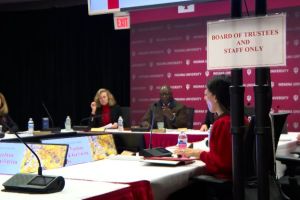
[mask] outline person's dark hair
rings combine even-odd
[[[207,88],[210,92],[216,96],[216,98],[225,111],[230,111],[230,99],[229,88],[231,84],[231,80],[230,76],[226,75],[218,75],[220,76],[215,76],[210,79],[207,84]]]

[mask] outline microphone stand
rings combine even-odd
[[[146,157],[168,157],[172,156],[172,152],[171,152],[164,148],[159,147],[157,148],[153,148],[152,141],[152,137],[153,129],[155,118],[155,108],[157,107],[157,103],[155,103],[153,108],[152,111],[151,121],[150,130],[150,136],[149,147],[148,149],[144,149],[139,152],[140,155]]]
[[[41,176],[42,176],[42,167],[41,162],[38,156],[28,145],[29,144],[26,144],[20,136],[15,132],[13,132],[16,137],[17,137],[19,141],[23,143],[34,155],[37,159],[39,165],[38,170],[38,175]]]
[[[150,134],[149,149],[152,149],[152,136],[153,128],[154,124],[155,114],[156,103],[155,102],[153,109],[152,108],[151,119]]]
[[[94,116],[86,117],[81,119],[80,121],[80,125],[82,125],[82,122],[87,120],[91,120],[93,123],[94,119],[100,118],[102,115],[96,115]]]
[[[47,108],[43,102],[42,101],[42,105],[46,112],[46,113],[51,121],[52,125],[52,127],[56,127],[54,126],[54,122]]]

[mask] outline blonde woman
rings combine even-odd
[[[117,122],[120,115],[121,117],[121,109],[119,105],[117,105],[115,98],[109,90],[104,88],[100,88],[97,92],[94,98],[94,100],[91,104],[91,115],[90,126],[93,127],[101,127],[111,123],[112,124],[111,128],[116,128],[118,127]]]
[[[2,130],[3,132],[12,131],[18,131],[18,127],[17,125],[12,119],[9,115],[8,112],[8,106],[5,98],[3,94],[1,92],[0,94],[0,125],[2,125]]]

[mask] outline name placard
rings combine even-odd
[[[26,147],[23,145],[25,144],[15,143],[0,143],[0,173],[7,174],[14,174],[20,171],[21,167],[22,159],[24,155],[25,149]]]
[[[21,143],[0,143],[0,173],[6,174],[25,173],[32,173],[38,171],[38,163],[37,159],[28,148],[27,148]],[[63,167],[65,163],[68,149],[68,145],[59,145],[37,144],[28,144],[31,148],[38,156],[41,161],[42,167],[44,169],[51,169]]]
[[[66,138],[52,139],[48,139],[42,140],[42,143],[53,144],[68,144],[69,146],[69,150],[67,156],[66,162],[66,166],[74,165],[75,164],[84,163],[92,161],[91,156],[92,158],[91,153],[89,145],[89,142],[87,137],[77,137],[73,138]]]
[[[278,14],[273,15],[260,17],[253,17],[229,20],[223,20],[207,23],[207,68],[212,70],[215,69],[241,68],[248,67],[286,66],[286,14]]]
[[[99,160],[103,159],[110,155],[114,155],[117,154],[116,148],[115,145],[113,138],[111,134],[106,134],[104,135],[99,135],[83,137],[66,138],[56,139],[50,139],[42,140],[42,143],[55,144],[68,144],[69,148],[66,165],[67,166],[83,163]]]

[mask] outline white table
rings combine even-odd
[[[0,175],[0,184],[1,182],[0,189],[1,189],[0,194],[0,200],[14,200],[18,199],[27,200],[56,200],[60,199],[67,200],[87,199],[93,197],[97,197],[97,196],[101,197],[101,195],[119,190],[130,187],[126,184],[119,184],[103,182],[88,181],[82,180],[77,180],[65,179],[65,185],[64,189],[60,192],[48,194],[31,194],[12,192],[5,192],[1,190],[5,188],[1,185],[12,176],[10,175]]]
[[[154,199],[159,200],[165,199],[172,193],[186,186],[189,182],[189,178],[195,175],[202,174],[204,163],[199,160],[192,164],[183,166],[154,166],[140,161],[118,160],[105,159],[99,161],[70,166],[58,169],[44,171],[44,174],[51,175],[60,175],[66,178],[107,182],[127,183],[145,180],[149,181],[151,185],[154,197]]]

